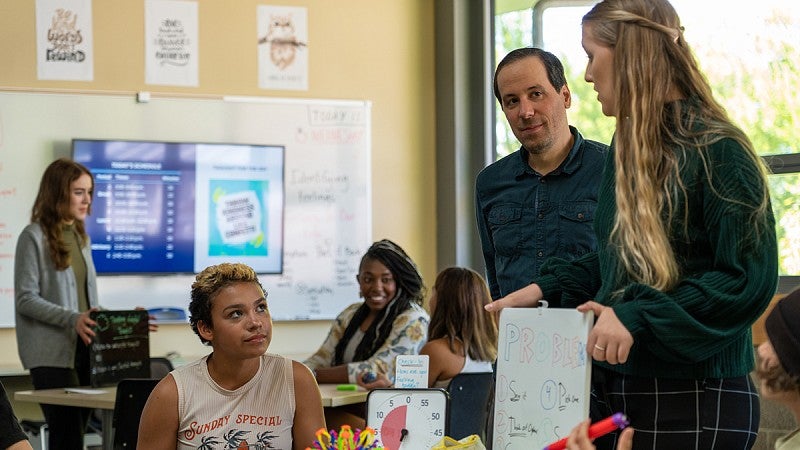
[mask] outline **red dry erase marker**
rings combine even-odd
[[[590,425],[588,432],[589,438],[592,440],[618,429],[626,428],[629,424],[628,418],[622,413],[618,413]],[[562,450],[566,449],[567,437],[560,440],[545,447],[544,450]]]

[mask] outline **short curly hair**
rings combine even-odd
[[[257,273],[248,265],[240,263],[224,263],[216,265],[209,266],[197,275],[191,289],[191,298],[189,306],[191,328],[200,338],[201,342],[207,346],[211,343],[200,335],[197,325],[201,321],[213,329],[213,323],[211,314],[212,302],[216,295],[221,289],[234,283],[243,282],[256,283],[264,294],[265,299],[268,294],[259,281]]]

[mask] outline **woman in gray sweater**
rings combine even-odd
[[[24,367],[30,371],[34,388],[41,389],[89,385],[89,346],[94,336],[92,329],[95,325],[88,314],[98,308],[98,300],[95,269],[92,259],[89,239],[84,227],[84,220],[90,212],[94,184],[92,175],[85,166],[62,157],[50,164],[44,172],[36,199],[32,209],[31,223],[23,229],[17,242],[14,270],[16,334],[20,359]],[[51,405],[41,405],[49,430],[49,449],[82,449],[84,431],[91,410],[79,408]]]

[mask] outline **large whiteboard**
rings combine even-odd
[[[581,313],[574,309],[522,308],[507,308],[502,310],[500,320],[494,414],[493,449],[524,450],[542,448],[568,435],[571,429],[589,415],[591,359],[585,349],[589,331],[593,323],[593,313]]]
[[[71,138],[151,140],[281,145],[286,148],[284,248],[284,271],[282,275],[261,275],[261,281],[268,292],[270,309],[275,320],[331,319],[347,305],[358,300],[358,289],[355,278],[361,256],[371,243],[371,192],[370,187],[371,103],[362,101],[243,98],[203,99],[155,97],[146,103],[137,103],[133,96],[115,95],[0,92],[0,327],[14,327],[13,261],[18,234],[29,221],[31,209],[44,168],[55,158],[70,155]],[[101,305],[113,309],[175,307],[186,308],[188,301],[192,275],[167,276],[101,276],[98,282]]]

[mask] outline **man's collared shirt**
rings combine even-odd
[[[527,164],[527,153],[524,148],[493,163],[480,172],[476,181],[476,216],[486,268],[487,279],[493,299],[502,297],[531,283],[538,274],[544,261],[553,256],[571,260],[596,249],[596,239],[592,224],[597,203],[598,189],[602,175],[604,159],[608,152],[608,147],[601,143],[584,139],[574,127],[569,126],[575,141],[567,157],[557,169],[544,176],[536,172]]]

